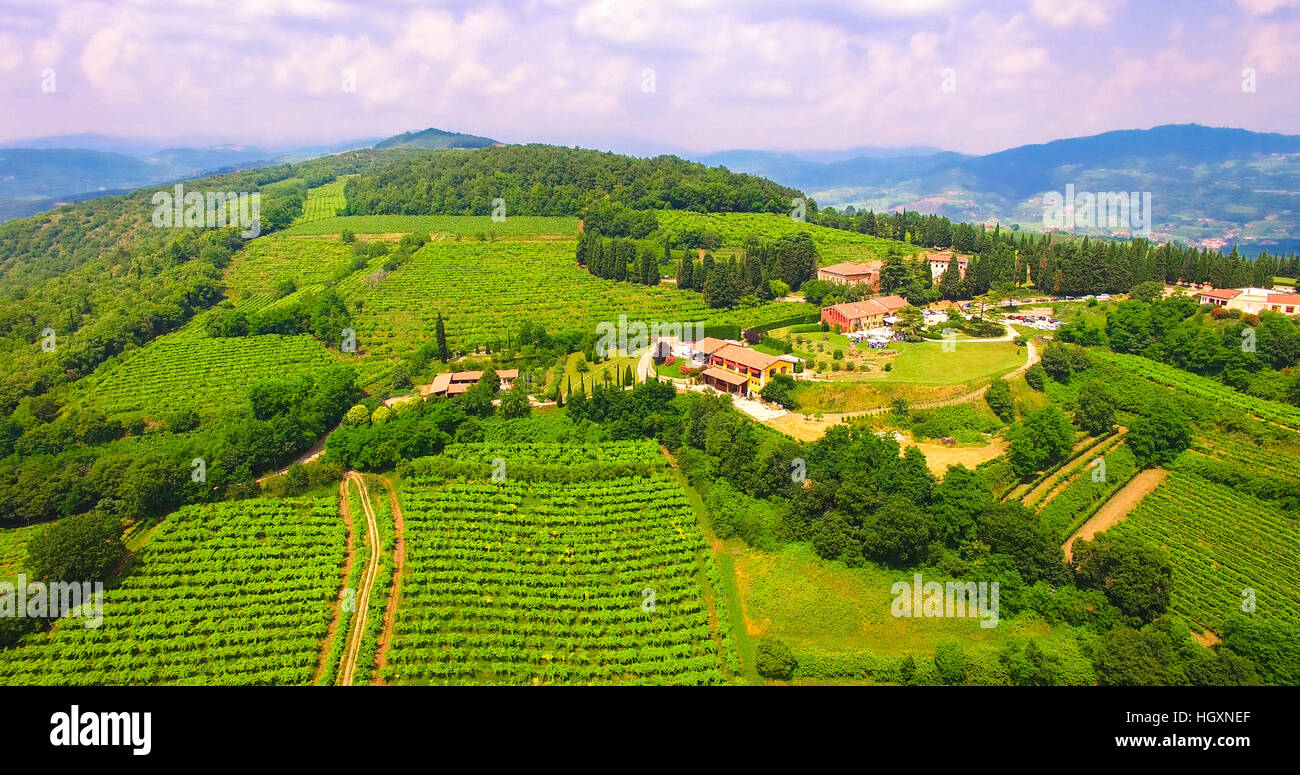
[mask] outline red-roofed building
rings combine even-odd
[[[1251,288],[1205,290],[1198,292],[1200,303],[1240,311],[1247,314],[1257,314],[1264,311],[1271,311],[1289,315],[1300,314],[1300,293],[1278,293],[1267,289],[1250,287]]]
[[[843,285],[848,285],[864,283],[874,289],[879,288],[880,272],[884,262],[878,261],[868,262],[843,262],[817,269],[816,279]]]

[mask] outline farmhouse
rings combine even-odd
[[[968,257],[939,253],[931,253],[927,255],[933,279],[937,281],[956,259],[960,279],[964,281],[969,261]]]
[[[818,269],[816,279],[843,285],[848,285],[864,283],[875,289],[879,287],[880,273],[883,262],[879,261],[863,262],[843,262]]]
[[[462,371],[437,374],[430,385],[421,388],[421,395],[425,397],[436,395],[454,396],[462,394],[479,381],[483,375],[483,371]],[[511,389],[519,375],[518,369],[501,369],[496,371],[497,376],[500,381],[499,389]]]
[[[730,343],[726,343],[708,355],[708,367],[702,373],[705,383],[720,391],[744,396],[760,392],[774,374],[792,374],[794,365],[799,359],[789,355],[775,356]]]
[[[844,303],[822,308],[821,320],[832,326],[838,325],[842,332],[872,329],[884,325],[885,319],[909,304],[898,295],[890,295],[861,301]]]
[[[1248,314],[1257,314],[1262,311],[1272,311],[1290,315],[1300,314],[1300,293],[1279,293],[1261,288],[1249,287],[1236,289],[1217,289],[1203,290],[1198,293],[1200,303],[1241,311]]]
[[[730,343],[724,340],[712,337],[705,337],[695,342],[687,345],[687,354],[691,359],[700,363],[708,363],[708,359],[711,354]]]

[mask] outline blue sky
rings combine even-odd
[[[1001,0],[840,0],[523,0],[511,3],[306,0],[6,0],[0,31],[0,139],[90,132],[196,142],[234,141],[274,147],[384,135],[431,126],[487,135],[508,142],[548,142],[638,152],[745,148],[817,150],[864,146],[926,145],[973,153],[1110,130],[1189,122],[1300,134],[1300,0]],[[1254,91],[1242,90],[1248,67],[1254,74]]]

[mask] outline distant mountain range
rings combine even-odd
[[[879,212],[902,208],[943,215],[955,221],[1000,223],[1033,230],[1043,230],[1043,196],[1050,191],[1064,193],[1069,183],[1079,192],[1152,192],[1153,238],[1221,248],[1239,242],[1252,253],[1265,246],[1271,251],[1300,249],[1300,136],[1191,125],[1162,125],[1148,130],[1124,130],[1015,148],[981,156],[928,151],[906,155],[868,154],[834,161],[791,152],[731,151],[694,156],[695,160],[757,175],[806,192],[822,206],[869,208]],[[1127,234],[1127,230],[1095,229],[1098,234]]]
[[[157,147],[148,141],[91,134],[72,135],[17,141],[12,148],[0,148],[0,221],[24,217],[60,204],[125,192],[145,186],[206,176],[210,174],[301,161],[359,148],[476,148],[496,143],[492,139],[429,128],[384,139],[368,138],[331,145],[309,146],[273,151],[253,146],[224,144],[201,147]]]
[[[1118,131],[1014,148],[986,155],[968,155],[927,147],[887,148],[864,146],[837,151],[773,151],[733,150],[704,154],[681,153],[685,158],[758,176],[804,191],[824,207],[872,209],[878,212],[904,209],[943,215],[955,221],[1002,224],[1030,230],[1043,230],[1044,195],[1072,184],[1078,192],[1152,192],[1152,238],[1217,248],[1239,244],[1246,254],[1300,250],[1300,137],[1187,124]],[[0,221],[26,216],[58,204],[211,173],[300,161],[356,148],[461,149],[500,144],[490,138],[430,128],[382,139],[368,138],[338,144],[275,150],[236,145],[152,147],[145,141],[85,134],[22,141],[22,148],[0,149]],[[1124,236],[1128,231],[1101,228],[1090,233]]]

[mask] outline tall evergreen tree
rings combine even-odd
[[[436,323],[436,330],[435,334],[439,360],[445,363],[450,360],[450,354],[447,342],[444,320],[439,311]]]

